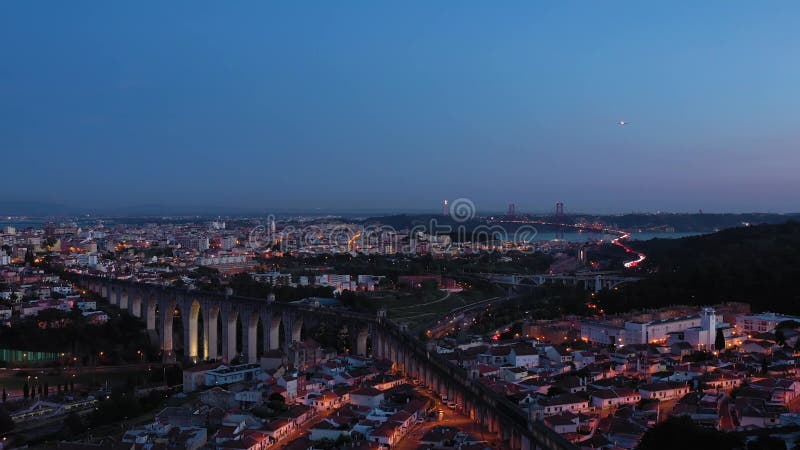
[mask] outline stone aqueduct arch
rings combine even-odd
[[[219,359],[227,362],[237,357],[237,325],[241,324],[242,347],[241,354],[248,362],[258,362],[258,346],[266,351],[283,348],[287,353],[290,345],[301,340],[304,324],[313,325],[320,320],[312,309],[270,302],[266,300],[235,297],[229,297],[223,294],[202,292],[95,277],[81,279],[81,286],[104,297],[111,303],[129,311],[133,315],[143,319],[148,330],[156,332],[165,361],[175,357],[175,348],[173,340],[173,320],[175,312],[179,310],[183,332],[184,357],[200,359]],[[351,321],[347,325],[352,331],[354,354],[367,355],[370,326],[362,321]],[[258,343],[258,326],[260,322],[263,330],[262,342]],[[218,321],[222,322],[222,336],[218,336]],[[285,338],[280,342],[281,326]]]
[[[437,393],[447,395],[463,413],[479,422],[492,438],[506,442],[510,448],[523,450],[542,449],[560,450],[575,449],[574,445],[540,422],[533,422],[514,404],[482,383],[475,380],[469,372],[446,361],[395,324],[381,318],[370,318],[354,313],[318,310],[268,302],[264,300],[235,297],[190,291],[85,276],[80,282],[83,288],[108,297],[112,286],[125,286],[134,312],[136,303],[140,305],[140,314],[146,321],[150,330],[155,330],[157,307],[161,316],[171,318],[176,305],[182,314],[186,354],[190,356],[230,359],[235,348],[237,316],[242,319],[243,352],[248,361],[255,362],[258,321],[264,325],[263,349],[275,349],[299,339],[303,326],[320,320],[329,321],[335,320],[351,329],[357,354],[366,354],[367,340],[371,339],[373,357],[391,361],[395,370],[420,380]],[[171,330],[172,320],[161,320],[161,342],[165,355],[172,352],[171,333],[164,333],[165,329]],[[198,328],[200,314],[203,318],[203,355],[195,354],[199,351]],[[222,348],[217,348],[217,319],[223,323]],[[281,326],[285,335],[284,343],[279,342]]]

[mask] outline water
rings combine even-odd
[[[38,220],[23,221],[21,220],[0,220],[0,229],[8,226],[13,227],[18,230],[23,230],[27,228],[43,228],[45,223],[44,221]]]

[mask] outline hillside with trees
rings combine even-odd
[[[775,225],[763,225],[734,228],[707,235],[678,239],[656,239],[644,242],[631,243],[631,246],[647,254],[647,260],[636,273],[647,279],[622,287],[618,290],[599,294],[597,299],[609,313],[638,308],[651,308],[677,304],[705,305],[728,301],[740,301],[750,303],[754,311],[768,310],[790,314],[800,314],[800,222],[791,222]]]

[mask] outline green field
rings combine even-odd
[[[475,290],[467,290],[456,293],[449,293],[442,291],[429,291],[422,293],[413,293],[393,295],[375,299],[387,308],[389,316],[392,320],[408,323],[412,329],[421,329],[435,322],[453,309],[480,302],[490,298],[501,296],[503,292],[487,292]]]
[[[21,390],[28,376],[32,379],[37,376],[40,384],[49,384],[51,394],[57,391],[57,383],[62,385],[69,380],[74,380],[75,385],[87,386],[92,382],[103,385],[107,382],[112,387],[126,382],[130,377],[145,376],[146,372],[139,368],[99,368],[93,373],[91,368],[83,368],[76,372],[64,372],[57,374],[51,369],[30,368],[32,369],[8,370],[0,370],[0,387],[4,387],[11,395],[11,391]]]

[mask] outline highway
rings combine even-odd
[[[624,265],[627,268],[634,268],[646,259],[645,253],[638,252],[624,245],[623,241],[630,237],[629,233],[622,232],[623,234],[619,237],[612,240],[612,244],[619,246],[624,249],[627,253],[631,253],[636,255],[636,259],[625,262]]]
[[[566,227],[578,230],[591,229],[592,231],[606,233],[616,234],[619,236],[612,240],[612,244],[619,246],[629,253],[636,255],[635,259],[624,262],[624,266],[627,268],[635,268],[647,258],[645,254],[634,250],[627,246],[623,242],[630,237],[630,233],[620,230],[605,228],[598,230],[593,228],[583,227],[572,224],[563,224],[541,221],[519,220],[500,220],[499,223],[517,223],[522,224],[545,225],[559,227]]]
[[[431,338],[440,338],[447,333],[450,328],[454,327],[463,321],[467,322],[472,319],[469,313],[478,309],[482,311],[486,309],[486,306],[491,306],[492,302],[497,303],[509,300],[513,297],[493,297],[488,299],[480,301],[467,305],[452,309],[447,314],[443,316],[441,320],[427,330],[427,335]],[[464,323],[466,327],[469,323]]]

